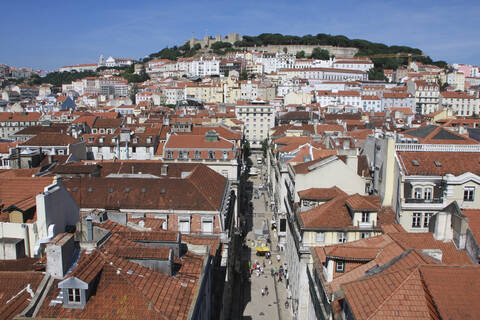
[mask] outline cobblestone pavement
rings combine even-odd
[[[252,199],[253,205],[253,224],[245,239],[248,247],[243,249],[242,260],[244,261],[246,273],[248,274],[248,262],[252,266],[257,260],[262,266],[265,261],[265,266],[264,273],[258,276],[254,271],[250,277],[250,287],[247,282],[244,288],[243,297],[246,304],[243,315],[243,319],[275,319],[288,320],[293,318],[289,310],[285,308],[285,302],[287,299],[286,278],[279,281],[278,277],[271,277],[271,270],[275,268],[278,270],[284,264],[284,253],[277,250],[277,239],[272,230],[270,222],[272,218],[273,214],[268,207],[270,200],[267,193],[265,191],[258,199]],[[254,229],[261,229],[264,221],[268,224],[271,242],[271,259],[256,255],[255,246],[254,242],[255,238]],[[256,189],[262,183],[261,176],[250,179]],[[268,287],[268,294],[262,295],[262,290]],[[277,254],[281,259],[277,262]],[[250,292],[244,292],[249,290],[250,288]],[[247,276],[245,281],[248,281]]]

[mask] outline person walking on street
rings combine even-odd
[[[261,290],[261,295],[264,296],[265,294],[265,292],[263,288]]]
[[[268,291],[268,286],[265,286],[264,291],[265,289],[265,293],[268,297],[269,292]]]
[[[277,257],[277,262],[280,262],[281,257],[278,253],[276,257]]]

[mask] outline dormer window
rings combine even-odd
[[[433,199],[432,198],[432,188],[425,188],[424,191],[424,199],[429,200]]]
[[[194,153],[194,159],[198,159],[196,160],[200,159],[200,151],[196,150]]]
[[[470,201],[468,202],[474,201],[474,199],[475,187],[465,187],[464,190],[464,201]]]
[[[422,197],[422,188],[415,188],[414,191],[414,198],[417,199],[421,199]]]
[[[361,221],[363,223],[368,223],[370,219],[370,214],[367,212],[362,212],[362,216]]]
[[[337,261],[336,264],[336,272],[343,273],[345,270],[345,265],[344,261]]]
[[[208,158],[210,159],[214,159],[215,157],[215,152],[213,151],[209,151],[208,154]]]
[[[166,158],[168,159],[172,159],[173,157],[173,152],[171,151],[167,151],[167,155]]]
[[[81,300],[80,289],[74,288],[69,288],[68,291],[68,303],[73,303],[71,304],[79,303],[77,304],[81,303]]]

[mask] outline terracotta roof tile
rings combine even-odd
[[[162,177],[160,173],[157,178],[74,178],[65,180],[65,184],[72,196],[81,208],[160,209],[197,210],[218,211],[221,205],[225,188],[227,183],[226,178],[201,163],[194,166],[182,166],[190,169],[182,172],[191,172],[187,177],[183,178]],[[159,169],[162,167],[157,164],[155,168]]]
[[[300,199],[326,201],[330,200],[338,196],[345,195],[346,195],[346,193],[338,187],[335,186],[331,188],[312,188],[304,190],[298,192]]]
[[[438,175],[442,176],[448,174],[452,174],[456,176],[469,172],[480,175],[480,157],[478,153],[472,152],[461,152],[455,153],[453,158],[451,152],[396,152],[401,164],[406,175]]]
[[[22,143],[21,142],[21,146],[68,146],[68,145],[80,142],[80,141],[72,137],[65,134],[57,133],[41,133]]]
[[[480,241],[480,210],[466,209],[465,208],[462,212],[468,219],[468,226],[471,231],[476,239],[477,243]]]
[[[34,294],[44,277],[44,274],[39,272],[25,271],[0,271],[0,281],[2,285],[0,289],[0,314],[2,319],[12,319],[27,307],[33,297],[29,292],[30,289]]]

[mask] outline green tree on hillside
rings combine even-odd
[[[316,48],[314,48],[310,57],[311,59],[328,60],[329,60],[330,56],[329,51],[318,47]]]
[[[305,58],[305,51],[302,50],[296,53],[296,58],[299,59]]]
[[[371,68],[368,72],[368,79],[371,80],[377,80],[386,81],[388,80],[385,76],[382,68]]]

